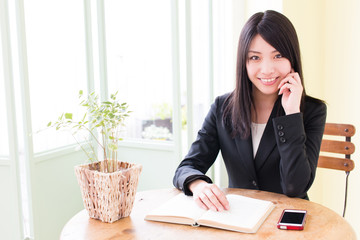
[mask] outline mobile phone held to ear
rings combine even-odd
[[[304,228],[307,212],[306,210],[284,209],[282,214],[276,226],[280,229],[289,230],[303,230]]]

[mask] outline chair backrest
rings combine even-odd
[[[320,154],[318,162],[318,167],[338,170],[342,170],[346,172],[349,172],[353,170],[355,165],[353,160],[351,160],[350,155],[354,153],[355,149],[355,145],[351,142],[351,138],[355,133],[355,126],[348,124],[326,123],[324,133],[323,139],[321,145]],[[344,157],[338,157],[328,156],[324,155],[324,153],[344,154]],[[345,138],[342,140],[335,139],[331,136],[341,136]]]
[[[350,172],[354,169],[355,165],[353,160],[351,160],[351,154],[353,154],[355,150],[355,145],[351,141],[351,137],[354,136],[356,130],[354,126],[350,124],[326,123],[323,138],[321,145],[320,154],[318,161],[318,167],[345,171],[346,175],[345,190],[345,196],[343,212],[343,218],[345,215],[347,199],[348,177]],[[331,153],[337,156],[330,156],[325,153]],[[338,137],[344,137],[340,141]]]

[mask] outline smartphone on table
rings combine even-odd
[[[277,224],[278,229],[291,230],[303,230],[304,228],[307,212],[306,210],[286,209],[284,209],[280,218]]]

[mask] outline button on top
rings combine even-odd
[[[278,126],[277,124],[277,129],[279,130],[283,130],[284,126],[283,128],[283,125],[279,124]]]

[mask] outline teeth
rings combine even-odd
[[[260,78],[261,81],[266,82],[271,82],[275,80],[277,78],[270,78],[266,79],[264,78]]]

